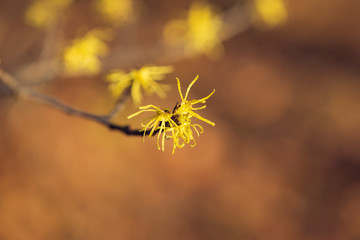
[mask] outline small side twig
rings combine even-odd
[[[121,96],[116,102],[114,106],[107,115],[103,117],[107,119],[108,120],[110,120],[114,118],[117,114],[123,110],[125,103],[127,99],[130,94],[131,90],[131,87],[128,87],[122,94]]]
[[[113,111],[108,116],[104,116],[93,114],[77,109],[66,104],[52,97],[35,91],[22,85],[13,77],[8,73],[1,69],[0,70],[0,81],[4,84],[16,95],[21,98],[28,99],[39,103],[44,104],[61,111],[67,114],[79,117],[99,123],[107,127],[112,130],[120,131],[127,135],[139,136],[143,136],[144,132],[138,129],[132,129],[126,125],[118,125],[110,122],[111,115],[112,116],[118,112],[121,104],[115,107]],[[149,131],[144,133],[147,135],[150,133]],[[125,100],[120,101],[123,103]]]

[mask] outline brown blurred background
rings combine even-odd
[[[129,239],[133,240],[220,239],[313,240],[360,239],[360,13],[360,2],[356,0],[305,0],[301,1],[287,0],[288,19],[285,24],[275,29],[264,31],[254,26],[224,42],[226,52],[224,58],[217,62],[211,62],[203,56],[174,63],[175,69],[165,82],[174,86],[167,100],[149,97],[144,102],[171,108],[178,99],[174,77],[179,77],[187,86],[197,73],[201,77],[190,92],[193,98],[201,98],[216,88],[216,93],[208,102],[202,115],[216,123],[215,128],[204,124],[205,133],[198,137],[196,148],[184,147],[171,156],[171,143],[164,152],[156,150],[156,139],[129,137],[92,122],[67,115],[52,108],[2,94],[0,98],[0,240],[25,239]],[[1,67],[16,75],[19,67],[37,59],[46,34],[24,23],[24,12],[30,1],[1,0],[0,5],[0,49]],[[58,78],[37,86],[37,90],[56,97],[73,106],[95,113],[106,113],[111,107],[113,100],[107,91],[107,86],[101,77]],[[174,1],[152,0],[141,3],[141,13],[137,23],[121,28],[116,41],[135,47],[149,47],[156,42],[166,21],[178,16],[178,8],[187,8],[192,1]],[[94,27],[97,23],[87,6],[90,1],[76,1],[70,10],[70,20],[65,27],[65,39],[75,38],[77,29]],[[119,124],[128,123],[136,128],[141,119],[128,120],[125,118],[137,108],[129,103],[116,120]],[[211,1],[226,11],[236,1]],[[143,63],[133,61],[117,67],[128,69]]]

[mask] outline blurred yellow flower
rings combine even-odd
[[[121,70],[115,70],[106,76],[106,80],[110,83],[109,88],[112,93],[114,97],[120,97],[123,92],[126,88],[131,87],[131,95],[135,104],[138,105],[142,102],[142,95],[141,88],[143,88],[147,94],[155,93],[161,97],[166,97],[166,92],[169,88],[169,86],[157,83],[157,81],[164,79],[166,74],[170,73],[174,70],[172,66],[145,66],[139,69],[134,69],[127,73]]]
[[[104,20],[105,20],[115,25],[119,25],[125,22],[133,21],[134,17],[133,0],[96,0],[95,5],[96,8],[102,16]]]
[[[28,8],[25,13],[25,20],[27,24],[41,28],[48,28],[52,26],[58,19],[63,11],[68,7],[69,7],[73,0],[37,0],[32,3]]]
[[[255,0],[255,5],[257,13],[263,22],[270,28],[271,28],[284,23],[287,19],[288,15],[287,10],[285,4],[283,0]]]
[[[155,112],[156,114],[146,119],[147,122],[142,124],[143,129],[140,131],[144,131],[144,138],[148,128],[152,128],[149,134],[150,138],[157,130],[158,134],[157,145],[159,150],[164,150],[165,139],[173,139],[173,148],[172,153],[174,154],[176,148],[181,148],[188,144],[193,147],[197,144],[193,135],[194,131],[199,135],[205,131],[200,124],[192,124],[192,116],[215,127],[215,124],[209,120],[204,118],[195,112],[195,111],[206,108],[206,105],[199,107],[194,107],[195,104],[206,103],[206,100],[214,94],[215,90],[205,97],[198,100],[195,99],[191,100],[187,100],[188,95],[191,88],[198,78],[198,75],[190,84],[187,89],[185,97],[183,97],[179,79],[177,79],[178,83],[178,89],[182,100],[181,103],[176,105],[172,113],[167,109],[161,109],[153,105],[141,106],[139,111],[129,116],[129,119],[138,115],[144,112]],[[162,143],[160,148],[159,139],[162,138]]]
[[[111,33],[104,30],[96,29],[87,33],[84,37],[73,40],[72,44],[65,49],[63,54],[64,68],[65,73],[71,75],[95,75],[99,73],[102,67],[102,64],[99,57],[105,56],[108,52],[108,47],[104,40],[109,40],[111,37]]]
[[[191,6],[186,19],[178,19],[170,21],[166,24],[164,31],[164,41],[170,46],[184,46],[185,53],[188,55],[203,53],[209,58],[215,60],[222,56],[223,52],[223,48],[220,37],[220,32],[223,26],[223,22],[220,15],[215,13],[211,5],[205,3],[195,2]]]

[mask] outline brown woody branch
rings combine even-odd
[[[126,125],[118,125],[109,121],[122,109],[122,108],[128,95],[129,95],[129,90],[125,91],[125,92],[117,102],[113,109],[109,114],[104,116],[100,115],[93,114],[77,109],[66,104],[50,96],[40,93],[22,85],[11,75],[2,69],[0,69],[0,80],[12,93],[21,98],[30,100],[35,101],[39,103],[44,104],[63,112],[67,114],[79,117],[99,123],[107,127],[112,130],[120,131],[127,135],[132,136],[142,136],[145,134],[138,129],[132,129]],[[145,135],[149,135],[149,132],[146,132]]]

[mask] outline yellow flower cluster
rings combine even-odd
[[[147,94],[155,93],[161,97],[166,97],[166,91],[170,86],[157,83],[157,81],[164,79],[166,74],[173,72],[173,67],[169,66],[145,66],[139,69],[134,69],[127,73],[121,70],[115,70],[106,76],[106,80],[110,83],[109,88],[112,93],[114,97],[120,97],[126,88],[131,87],[131,95],[135,104],[139,105],[142,100],[142,93],[141,89],[144,89]]]
[[[204,53],[208,58],[216,60],[223,54],[223,48],[220,37],[220,32],[223,26],[223,22],[220,16],[214,12],[210,5],[203,3],[195,2],[189,9],[186,19],[178,19],[168,22],[164,30],[164,41],[170,46],[184,46],[185,53],[189,55]]]
[[[84,37],[75,39],[73,40],[72,44],[65,49],[63,54],[64,68],[65,73],[69,75],[95,75],[99,73],[102,67],[102,64],[99,58],[106,55],[108,52],[108,47],[104,40],[109,40],[111,36],[110,32],[102,30],[96,29],[87,33]]]
[[[38,0],[33,2],[26,11],[25,15],[25,19],[28,24],[34,26],[41,28],[48,28],[52,26],[56,22],[60,16],[63,10],[70,6],[73,0]]]
[[[283,23],[287,20],[287,14],[288,16],[287,10],[285,4],[283,0],[255,0],[255,4],[256,10],[258,15],[261,19],[267,26],[268,28],[272,28]]]
[[[173,148],[172,153],[174,154],[176,148],[181,148],[188,144],[193,147],[197,144],[193,135],[194,131],[196,132],[198,136],[204,131],[200,124],[192,123],[192,118],[194,117],[215,127],[215,124],[209,120],[204,118],[194,111],[206,108],[206,105],[195,107],[194,105],[201,103],[201,104],[205,104],[207,99],[211,97],[214,94],[215,90],[205,97],[197,100],[187,100],[190,89],[197,80],[198,76],[189,84],[184,98],[182,94],[180,80],[177,79],[179,93],[182,100],[180,104],[177,104],[172,112],[167,109],[161,109],[153,105],[141,106],[139,111],[129,116],[129,119],[134,117],[144,112],[155,112],[154,116],[147,118],[147,122],[142,123],[143,130],[145,136],[149,128],[151,129],[149,135],[150,138],[155,132],[158,132],[157,141],[157,146],[159,150],[164,150],[165,139],[173,139]],[[161,148],[159,143],[161,137]]]
[[[134,19],[134,17],[133,0],[97,0],[95,4],[97,4],[95,6],[99,13],[102,15],[103,19],[115,25],[119,25],[125,22],[126,22],[130,21]]]

